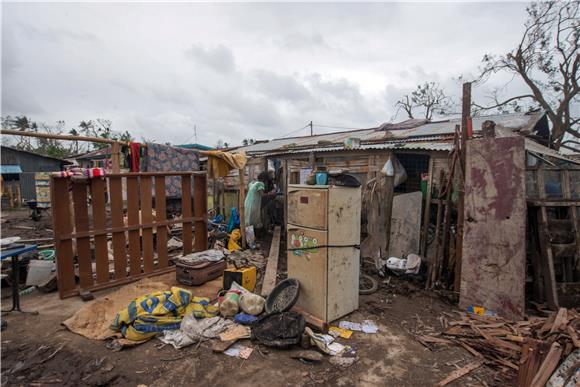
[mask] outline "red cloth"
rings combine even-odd
[[[132,142],[131,144],[130,142],[131,162],[131,172],[139,172],[140,158],[140,150],[141,144],[139,143]]]

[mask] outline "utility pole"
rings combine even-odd
[[[194,124],[194,134],[195,142],[198,143],[198,139],[197,132],[196,124]]]
[[[309,125],[310,127],[310,136],[313,136],[313,123],[311,120]]]

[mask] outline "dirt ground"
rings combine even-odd
[[[359,309],[341,320],[360,322],[367,319],[375,321],[379,328],[379,334],[354,333],[350,339],[337,339],[343,344],[348,344],[356,350],[357,360],[351,367],[343,368],[332,365],[328,356],[319,364],[306,364],[290,358],[290,353],[302,349],[276,350],[257,345],[249,340],[243,340],[242,344],[254,347],[252,355],[246,360],[213,353],[208,342],[178,350],[170,346],[161,347],[158,338],[144,344],[117,352],[107,349],[105,341],[93,341],[69,331],[61,323],[86,304],[77,297],[60,301],[57,293],[33,293],[20,298],[23,310],[38,311],[38,315],[13,313],[1,316],[9,324],[1,335],[1,358],[2,386],[173,386],[177,385],[222,386],[281,386],[285,385],[318,386],[430,386],[446,377],[449,373],[473,360],[472,355],[460,348],[452,346],[433,351],[416,341],[413,334],[431,328],[438,332],[442,328],[438,319],[442,313],[450,314],[450,318],[459,317],[454,306],[439,295],[424,291],[422,287],[407,280],[392,277],[380,280],[379,290],[371,296],[361,296]],[[461,386],[472,385],[511,385],[513,381],[493,369],[483,366],[449,385]],[[282,252],[280,259],[280,278],[285,276],[285,258]],[[11,298],[3,298],[2,308],[10,307]],[[94,294],[97,298],[107,294],[110,290]],[[2,225],[3,229],[19,230],[9,227],[9,222]],[[3,288],[4,295],[10,289]]]
[[[1,214],[2,222],[1,226],[2,234],[2,238],[18,236],[25,240],[32,240],[40,238],[53,238],[52,227],[52,214],[50,210],[43,211],[39,221],[33,221],[30,217],[30,210],[26,209],[5,210],[3,209]],[[53,242],[42,242],[39,244],[48,244]]]

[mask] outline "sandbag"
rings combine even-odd
[[[259,315],[264,309],[265,304],[266,300],[260,296],[252,293],[246,292],[248,293],[241,294],[239,304],[242,310],[246,313],[252,315]]]

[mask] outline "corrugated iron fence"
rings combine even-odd
[[[183,255],[207,249],[207,184],[205,172],[144,172],[110,174],[103,178],[81,179],[51,176],[51,195],[59,293],[61,298],[73,296],[83,292],[99,290],[127,283],[141,278],[172,271],[175,267],[169,266],[167,246],[169,225],[182,224]],[[182,217],[167,220],[165,184],[168,176],[181,178],[181,197]],[[111,236],[112,254],[109,254],[108,240]]]

